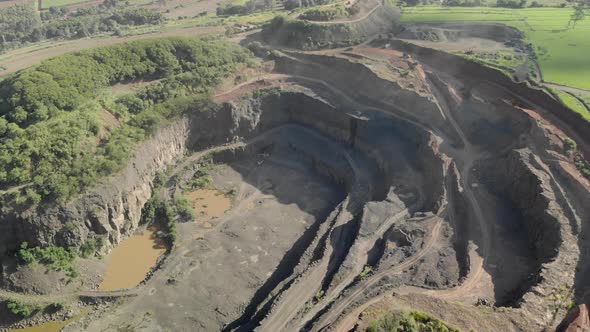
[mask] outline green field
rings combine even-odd
[[[518,28],[525,33],[527,40],[534,45],[544,77],[544,81],[590,90],[590,18],[580,22],[574,28],[568,27],[572,8],[533,8],[517,9],[478,7],[457,7],[419,6],[403,8],[402,22],[406,23],[427,22],[498,22]]]
[[[590,113],[585,105],[579,100],[570,93],[554,89],[553,90],[559,97],[561,101],[571,109],[581,114],[585,119],[590,120]]]
[[[47,9],[51,7],[60,7],[75,4],[87,2],[90,0],[42,0],[42,9]]]

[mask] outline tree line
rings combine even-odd
[[[123,29],[130,26],[149,25],[158,25],[165,21],[163,15],[159,12],[143,8],[124,7],[115,5],[102,5],[94,7],[80,9],[70,13],[66,7],[53,7],[38,15],[32,5],[26,4],[18,4],[4,8],[0,8],[0,52],[13,48],[21,46],[26,43],[58,38],[66,39],[87,37],[101,33],[110,33],[121,34]]]

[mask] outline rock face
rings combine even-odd
[[[583,332],[590,331],[590,320],[588,308],[586,304],[581,304],[570,311],[559,326],[557,327],[556,332]]]
[[[497,194],[506,197],[522,215],[522,221],[528,242],[533,251],[533,257],[529,257],[534,263],[534,270],[531,271],[535,277],[523,282],[519,290],[515,290],[516,296],[519,300],[518,306],[531,313],[535,317],[550,317],[550,297],[574,286],[575,271],[563,268],[569,266],[575,266],[579,258],[580,250],[573,235],[570,213],[566,209],[567,205],[558,185],[548,169],[542,166],[538,156],[534,155],[529,148],[513,150],[502,157],[492,161],[488,160],[480,163],[481,172],[478,176],[481,182],[485,184]]]
[[[351,23],[340,23],[332,22],[329,24],[323,24],[300,20],[275,20],[270,24],[264,27],[262,31],[262,37],[268,43],[286,46],[301,49],[313,49],[341,47],[356,44],[361,41],[380,33],[387,33],[393,30],[395,22],[399,21],[399,10],[385,0],[373,10],[364,18]],[[303,28],[306,32],[301,32]]]
[[[356,146],[360,151],[371,155],[373,165],[361,165],[373,176],[386,172],[382,188],[372,188],[375,193],[388,190],[387,184],[394,176],[396,168],[400,173],[410,166],[426,172],[427,182],[442,183],[442,162],[432,148],[431,137],[420,131],[412,133],[409,128],[395,127],[394,123],[384,127],[383,122],[371,121],[360,121],[310,94],[285,91],[279,94],[271,94],[255,98],[247,98],[222,105],[215,112],[196,112],[190,116],[186,116],[159,130],[149,139],[141,143],[122,171],[102,181],[99,185],[63,206],[43,206],[31,211],[4,216],[0,228],[0,255],[6,254],[25,241],[32,246],[58,245],[63,246],[78,246],[91,238],[103,237],[108,245],[115,245],[137,228],[141,218],[142,207],[152,194],[153,180],[157,172],[176,162],[188,151],[201,149],[229,142],[237,137],[247,138],[266,130],[287,123],[296,123],[312,128],[337,141]],[[377,143],[376,138],[395,131],[402,132],[401,136],[388,138],[389,148],[385,144],[379,149],[371,148]],[[434,209],[442,193],[435,190],[422,204],[427,209]],[[421,153],[405,156],[391,149],[395,140],[402,151],[417,147]],[[325,174],[339,181],[347,181],[348,177],[344,174]],[[399,159],[392,158],[392,153],[399,155]]]
[[[77,246],[93,237],[103,237],[110,244],[115,244],[135,229],[140,221],[142,207],[152,194],[152,182],[155,174],[182,157],[189,148],[223,143],[228,138],[233,121],[229,113],[221,111],[216,113],[199,112],[189,117],[184,117],[160,129],[149,139],[141,143],[122,171],[118,174],[102,180],[100,184],[63,206],[40,206],[33,210],[1,216],[0,231],[0,256],[14,249],[24,241],[28,242],[30,246],[45,246],[54,244],[64,246]]]

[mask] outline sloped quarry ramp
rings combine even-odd
[[[568,301],[587,301],[587,272],[589,183],[578,173],[563,142],[569,136],[584,142],[574,124],[557,120],[545,107],[541,94],[515,96],[504,79],[449,70],[462,61],[451,57],[445,70],[439,70],[425,53],[400,52],[384,44],[314,53],[286,52],[275,59],[275,73],[269,74],[266,83],[275,87],[242,94],[232,93],[215,114],[206,119],[190,120],[189,141],[196,154],[185,161],[197,165],[199,158],[209,154],[218,165],[214,172],[214,186],[223,191],[235,190],[233,207],[204,229],[193,223],[182,224],[178,243],[168,259],[137,296],[98,319],[78,323],[93,332],[112,326],[127,326],[150,331],[180,330],[269,331],[348,331],[356,326],[363,311],[394,293],[411,299],[411,294],[467,304],[466,310],[478,310],[475,304],[487,302],[513,308],[499,314],[511,328],[533,331],[556,326],[565,314]],[[480,326],[459,320],[453,323],[466,330]],[[214,136],[205,128],[218,128]]]

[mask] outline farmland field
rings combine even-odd
[[[562,102],[566,105],[571,109],[581,114],[585,119],[590,120],[590,113],[585,105],[578,99],[571,94],[570,93],[553,89],[558,95]]]
[[[52,7],[58,7],[70,5],[77,4],[89,1],[90,0],[42,0],[42,9],[46,9]]]
[[[590,63],[588,56],[590,52],[590,19],[583,20],[574,27],[569,25],[572,8],[535,8],[515,9],[480,7],[470,8],[460,7],[420,6],[403,9],[402,22],[407,23],[430,22],[434,23],[443,22],[475,22],[502,23],[519,29],[525,33],[527,40],[534,45],[544,77],[544,81],[585,89],[590,89]]]

